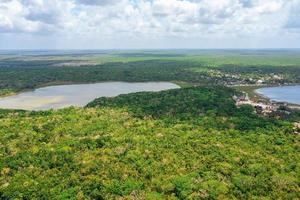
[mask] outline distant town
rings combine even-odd
[[[288,103],[284,102],[280,102],[265,100],[266,99],[262,100],[255,101],[257,100],[250,99],[248,93],[244,92],[240,92],[242,93],[238,95],[237,94],[233,96],[233,100],[235,101],[237,107],[241,107],[243,105],[248,105],[252,106],[257,114],[261,114],[265,116],[273,116],[286,115],[290,115],[292,111],[292,110],[289,109],[295,109],[299,110],[300,109],[299,105],[289,105]],[[294,127],[294,133],[296,134],[300,134],[300,124],[299,122],[295,122],[293,123]]]

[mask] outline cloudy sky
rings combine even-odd
[[[0,0],[0,49],[114,49],[147,48],[300,48],[300,0]]]

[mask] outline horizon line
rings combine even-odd
[[[258,47],[259,48],[89,48],[81,48],[83,49],[77,48],[65,48],[67,49],[59,48],[44,48],[46,49],[40,48],[32,48],[6,49],[0,49],[0,51],[103,51],[108,50],[106,51],[121,50],[300,50],[300,47],[282,47],[270,48],[266,47],[262,48]]]

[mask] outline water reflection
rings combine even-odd
[[[262,88],[255,90],[259,93],[271,99],[272,100],[280,102],[286,102],[296,104],[300,104],[300,85],[295,85],[297,86],[291,86],[273,87]]]

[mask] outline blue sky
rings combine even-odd
[[[300,48],[300,0],[50,0],[0,0],[0,49],[117,49],[146,48]]]

